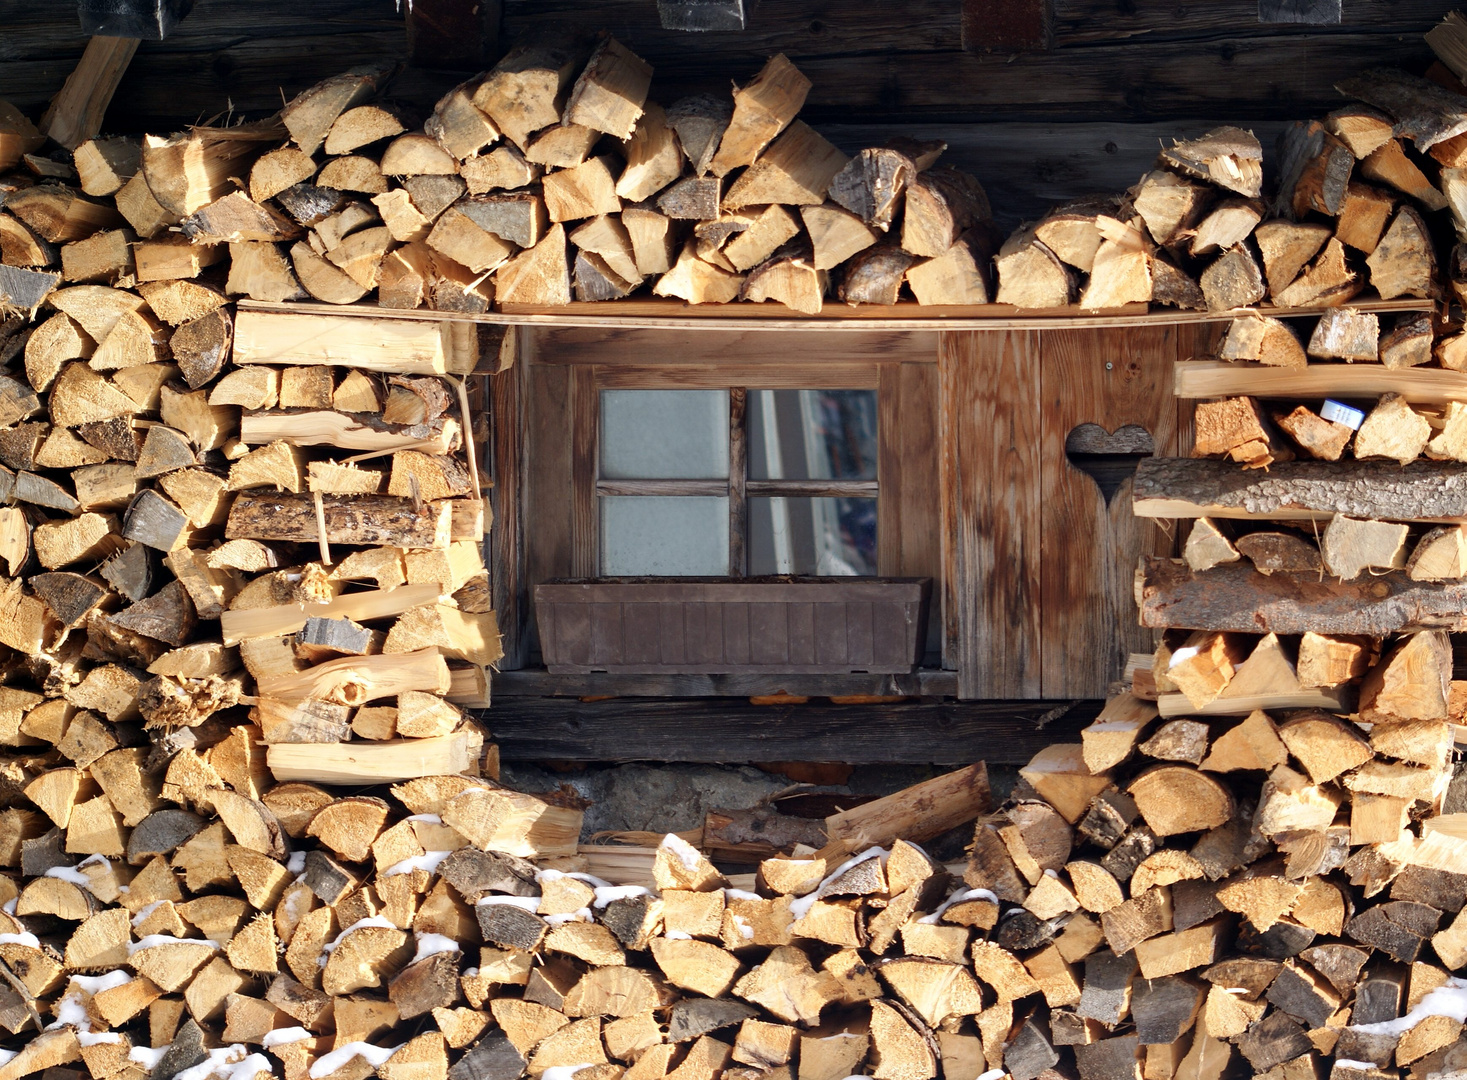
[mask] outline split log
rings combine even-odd
[[[1370,271],[1370,282],[1384,300],[1406,295],[1421,297],[1431,296],[1437,287],[1434,282],[1436,268],[1434,248],[1424,221],[1416,210],[1408,206],[1403,206],[1366,261]]]
[[[525,158],[529,163],[543,167],[548,171],[573,169],[584,164],[591,155],[591,151],[600,137],[599,133],[589,128],[574,124],[562,123],[546,130],[535,137],[525,151]]]
[[[1304,367],[1307,363],[1307,356],[1299,341],[1287,324],[1279,320],[1256,316],[1234,319],[1218,355],[1220,359],[1253,361],[1270,366],[1289,367]]]
[[[1446,208],[1447,199],[1406,154],[1399,141],[1392,139],[1385,143],[1360,163],[1361,174],[1367,179],[1387,185],[1419,201],[1430,210],[1440,210]]]
[[[965,232],[991,219],[991,210],[986,194],[975,177],[956,169],[945,166],[919,174],[909,182],[905,193],[901,245],[909,254],[936,258],[947,251]]]
[[[1330,238],[1330,228],[1324,225],[1277,220],[1261,223],[1253,234],[1263,260],[1270,293],[1276,297],[1296,279],[1303,268],[1319,251]]]
[[[1196,139],[1179,142],[1161,152],[1158,162],[1188,175],[1210,181],[1247,198],[1256,198],[1260,194],[1262,181],[1262,149],[1257,139],[1250,132],[1226,125],[1211,131]]]
[[[730,187],[723,200],[723,208],[736,210],[746,206],[776,203],[787,205],[817,205],[823,202],[833,179],[847,163],[847,157],[802,121],[794,121],[778,138]],[[713,170],[717,172],[718,158]]]
[[[1371,411],[1356,433],[1354,451],[1356,458],[1382,457],[1394,460],[1403,466],[1412,462],[1423,452],[1432,434],[1429,422],[1411,408],[1404,398],[1397,394],[1385,394]]]
[[[522,149],[527,146],[530,134],[560,121],[566,94],[574,72],[576,58],[570,50],[546,41],[537,41],[515,46],[484,78],[473,94],[473,104],[489,116],[498,129]]]
[[[616,183],[616,195],[629,202],[642,202],[674,181],[680,176],[682,156],[674,130],[662,108],[654,103],[647,103],[626,149],[627,163]]]
[[[1030,227],[1015,233],[1006,240],[995,259],[998,282],[997,302],[1012,305],[1022,309],[1036,309],[1067,306],[1071,301],[1074,288],[1073,278],[1059,258],[1036,238],[1034,228]]]
[[[669,218],[679,220],[708,220],[718,218],[722,195],[722,182],[716,178],[689,177],[672,184],[659,194],[656,200],[657,209]]]
[[[1221,566],[1194,576],[1180,560],[1145,559],[1138,572],[1137,592],[1143,626],[1177,625],[1235,632],[1380,636],[1418,628],[1457,629],[1467,624],[1458,614],[1462,591],[1457,583],[1414,583],[1400,570],[1355,582],[1319,581],[1317,575],[1262,575],[1245,565]]]
[[[803,105],[812,84],[782,53],[772,57],[749,84],[735,90],[733,114],[719,140],[718,150],[707,167],[719,178],[740,167],[752,165],[763,151],[792,121]]]
[[[906,273],[916,261],[915,257],[908,254],[895,245],[881,244],[866,249],[852,258],[846,263],[839,289],[840,300],[850,304],[872,303],[890,305],[898,302]]]
[[[1348,307],[1328,309],[1321,317],[1306,347],[1309,355],[1321,358],[1373,362],[1379,356],[1379,328],[1377,316],[1370,313],[1362,313]]]
[[[1368,255],[1374,251],[1390,220],[1397,200],[1389,193],[1364,184],[1352,183],[1348,188],[1339,213],[1335,233],[1336,238],[1342,243]]]
[[[892,149],[865,149],[853,158],[831,182],[830,199],[869,225],[884,232],[891,226],[907,184],[918,173],[915,164],[904,154]]]
[[[1344,248],[1337,238],[1331,238],[1320,253],[1292,283],[1273,295],[1273,301],[1281,307],[1332,306],[1345,303],[1363,287],[1358,275],[1350,270],[1346,262]]]
[[[791,246],[755,268],[744,278],[739,294],[740,299],[756,302],[775,300],[790,308],[808,314],[819,314],[823,305],[823,298],[828,286],[828,273],[815,267],[813,256],[806,250],[800,250]]]
[[[564,112],[565,121],[606,133],[624,141],[631,138],[642,112],[653,69],[614,38],[607,35],[599,42],[573,87]]]
[[[1201,219],[1212,199],[1204,185],[1196,184],[1169,171],[1159,170],[1146,175],[1129,193],[1135,210],[1142,218],[1153,240],[1164,246],[1171,245],[1185,232],[1189,232]]]
[[[1278,214],[1300,221],[1312,210],[1331,216],[1338,216],[1355,164],[1355,156],[1347,146],[1317,121],[1291,124],[1279,137],[1279,152],[1281,175],[1280,190],[1273,209]]]
[[[1288,462],[1275,464],[1266,474],[1242,472],[1224,461],[1155,457],[1139,462],[1133,486],[1133,507],[1137,515],[1151,517],[1262,518],[1277,520],[1326,519],[1336,514],[1401,521],[1455,521],[1467,518],[1467,480],[1458,477],[1453,464],[1414,461],[1404,469],[1381,462]]]
[[[1210,310],[1225,310],[1248,306],[1260,302],[1266,294],[1261,267],[1246,246],[1238,245],[1225,252],[1202,273],[1199,283]]]
[[[1117,217],[1120,212],[1119,199],[1106,196],[1082,200],[1056,207],[1036,226],[1035,236],[1067,264],[1088,273],[1093,265],[1094,257],[1103,239],[1097,226],[1099,216]]]

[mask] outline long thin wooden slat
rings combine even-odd
[[[624,329],[617,327],[541,328],[538,338],[537,362],[561,364],[595,363],[599,367],[637,367],[685,366],[694,363],[723,366],[733,364],[759,369],[775,369],[789,366],[793,359],[800,365],[849,365],[859,362],[936,364],[938,335],[932,330],[910,329],[825,332],[823,328],[770,332],[745,325],[712,336],[695,329]]]
[[[723,497],[729,494],[730,482],[723,480],[600,480],[595,483],[595,492],[598,497],[607,496],[705,496]]]
[[[902,364],[881,364],[879,371],[877,436],[878,440],[877,474],[880,491],[877,507],[877,574],[894,576],[902,573],[902,517],[905,480],[901,451]]]
[[[1136,624],[1130,570],[1142,554],[1154,550],[1157,527],[1152,523],[1138,520],[1130,513],[1127,479],[1107,501],[1096,480],[1067,458],[1066,443],[1072,430],[1090,422],[1112,432],[1128,424],[1145,428],[1156,446],[1170,447],[1175,437],[1170,379],[1177,352],[1177,328],[1156,326],[1130,329],[1058,331],[1041,335],[1040,379],[1043,405],[1040,467],[1042,639],[1042,697],[1104,697],[1111,682],[1120,677],[1128,652],[1149,646],[1150,634]]]
[[[749,493],[747,441],[747,390],[741,386],[729,390],[729,477],[727,487],[729,506],[729,575],[736,578],[746,576],[748,571],[748,511],[747,498]]]
[[[578,577],[593,577],[600,571],[599,508],[595,487],[598,469],[599,421],[600,410],[595,369],[577,368],[570,372],[570,400],[572,488],[572,575]]]
[[[1177,397],[1193,399],[1247,395],[1259,398],[1371,397],[1386,393],[1398,393],[1411,403],[1440,404],[1455,400],[1467,400],[1467,373],[1435,368],[1388,369],[1378,364],[1311,364],[1304,368],[1280,368],[1255,364],[1212,361],[1179,361],[1174,382]]]
[[[893,572],[903,577],[927,577],[939,582],[942,575],[941,498],[939,468],[939,379],[936,364],[904,362],[900,367],[901,402],[896,429],[877,430],[882,447],[896,441],[900,458],[901,485],[894,497],[885,491],[879,505],[890,504],[898,507],[900,536],[900,562]],[[927,648],[929,655],[940,649],[941,605],[935,594],[928,613]]]
[[[1189,716],[1246,716],[1257,710],[1278,710],[1311,708],[1339,712],[1350,712],[1354,706],[1354,694],[1347,691],[1338,691],[1302,689],[1294,692],[1263,695],[1250,695],[1231,698],[1220,697],[1199,708],[1192,705],[1183,693],[1161,694],[1156,702],[1161,718]]]
[[[488,542],[493,570],[490,576],[494,607],[499,621],[505,655],[499,666],[505,671],[528,665],[531,630],[523,513],[528,465],[527,425],[525,393],[529,367],[522,356],[509,370],[484,378],[490,403],[485,467],[495,482],[487,493],[494,520]],[[516,334],[516,346],[522,349],[527,333]]]
[[[546,612],[529,583],[573,577],[572,540],[573,485],[571,443],[570,370],[562,366],[539,365],[527,364],[527,408],[526,443],[535,449],[527,458],[524,532],[527,573],[526,591],[531,616],[527,622],[532,635],[532,648],[542,647],[541,637],[553,637],[569,630],[561,626],[553,611]],[[525,337],[531,337],[539,331],[531,331]]]
[[[1137,469],[1131,509],[1138,516],[1156,518],[1223,518],[1257,520],[1327,520],[1337,513],[1363,518],[1444,523],[1467,521],[1467,463],[1419,460],[1403,467],[1391,461],[1301,461],[1276,463],[1267,470],[1245,470],[1230,461],[1186,458],[1159,458],[1143,461]]]
[[[366,786],[437,775],[454,775],[465,772],[474,765],[469,732],[459,732],[444,736],[376,742],[361,741],[337,744],[275,744],[267,747],[266,764],[278,782],[297,781],[346,786]]]
[[[834,364],[806,367],[787,361],[785,366],[716,364],[706,366],[676,365],[642,368],[598,367],[598,386],[609,389],[717,389],[738,386],[755,389],[876,389],[879,381],[877,364]]]
[[[811,697],[849,696],[878,697],[955,697],[957,673],[922,667],[913,672],[880,674],[861,673],[823,674],[792,678],[742,673],[676,675],[605,673],[551,675],[542,670],[496,671],[493,676],[493,693],[498,697],[749,697],[783,693]],[[683,629],[667,617],[670,609],[682,613],[681,605],[660,605],[664,645]],[[687,653],[669,654],[669,663],[682,662]]]
[[[435,311],[434,319],[552,327],[785,331],[814,329],[858,331],[887,330],[958,331],[980,329],[994,330],[1075,329],[1228,322],[1242,314],[1256,313],[1281,318],[1318,318],[1323,308],[1280,308],[1269,305],[1225,311],[1183,311],[1172,309],[1151,309],[1139,304],[1112,311],[1083,312],[1076,306],[1032,312],[997,304],[960,307],[924,306],[909,302],[893,305],[827,306],[819,316],[805,316],[774,303],[686,305],[674,300],[624,300],[611,303],[572,304],[552,309],[513,304],[479,316]],[[280,303],[240,301],[241,310],[287,312],[315,310],[336,315],[378,318],[422,318],[421,314],[394,312],[371,304],[335,305],[302,302]],[[1351,305],[1361,311],[1384,313],[1431,310],[1431,301],[1360,299]]]
[[[597,603],[677,602],[682,603],[740,603],[791,604],[857,600],[865,602],[889,601],[898,596],[905,602],[917,602],[922,585],[920,579],[832,577],[817,579],[730,581],[726,579],[673,579],[648,582],[611,579],[597,582],[543,583],[535,586],[542,599],[554,602]]]
[[[959,359],[956,355],[945,360],[949,347],[939,337],[939,385],[938,402],[940,581],[941,591],[938,603],[940,633],[939,646],[942,668],[956,672],[962,650],[962,625],[960,596],[958,589],[959,545],[957,530],[960,519],[960,460],[957,449],[960,410],[956,406],[954,399],[961,386],[966,387],[967,380],[960,380]],[[957,350],[956,341],[950,347]]]
[[[1040,492],[1033,479],[1041,472],[1039,342],[1037,334],[1018,331],[999,334],[958,333],[943,335],[940,346],[945,474],[943,478],[944,534],[955,542],[952,578],[948,579],[949,641],[953,630],[951,615],[956,614],[954,656],[959,674],[959,698],[1037,698],[1041,690]]]
[[[304,627],[309,618],[342,618],[362,620],[388,617],[401,614],[415,607],[438,602],[440,593],[437,585],[405,585],[394,589],[366,591],[341,595],[325,604],[297,604],[222,612],[221,631],[226,645],[234,645],[244,640],[294,633]]]

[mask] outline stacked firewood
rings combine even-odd
[[[1277,194],[1266,200],[1262,148],[1251,132],[1223,127],[1161,151],[1154,169],[1123,195],[1090,198],[1062,206],[1010,236],[997,257],[998,301],[1026,308],[1060,307],[1076,302],[1090,310],[1148,301],[1187,309],[1227,310],[1270,302],[1282,308],[1339,306],[1368,289],[1379,299],[1439,296],[1432,239],[1423,213],[1451,207],[1460,234],[1467,235],[1467,139],[1450,119],[1463,116],[1463,98],[1401,72],[1373,71],[1339,85],[1343,94],[1361,100],[1318,121],[1295,124],[1280,137]],[[1304,363],[1300,344],[1282,323],[1270,322],[1233,341],[1234,358],[1281,364]],[[1422,362],[1410,351],[1398,359],[1401,364]]]
[[[0,324],[3,468],[0,732],[0,894],[0,1026],[19,1036],[0,1055],[7,1080],[78,1062],[95,1078],[269,1076],[271,1063],[243,1046],[297,1020],[343,1034],[376,1024],[391,999],[357,1005],[351,991],[386,984],[361,974],[390,954],[394,971],[412,956],[397,956],[416,918],[430,953],[455,904],[405,868],[368,884],[374,849],[392,866],[470,843],[521,853],[534,829],[539,851],[574,852],[581,814],[574,800],[548,801],[498,789],[494,749],[461,706],[487,704],[486,667],[501,655],[481,552],[487,524],[465,381],[484,351],[475,328],[412,320],[349,320],[237,311],[186,240],[173,248],[185,260],[159,276],[144,274],[146,243],[105,274],[75,271],[115,231],[63,217],[53,221],[62,272],[0,265],[7,287],[40,289],[34,321],[18,314]],[[404,1049],[382,1073],[445,1074],[442,1037]],[[361,787],[401,780],[390,797],[336,795],[318,784]],[[20,189],[65,199],[64,185]]]
[[[238,311],[208,279],[126,280],[51,290],[34,325],[17,316],[4,322],[4,558],[0,708],[0,1026],[16,1035],[0,1053],[5,1080],[77,1064],[95,1080],[272,1076],[272,1052],[292,1075],[358,1080],[367,1071],[443,1080],[449,1065],[441,1031],[390,1052],[341,1050],[413,1017],[414,979],[436,979],[468,909],[429,869],[460,848],[459,864],[483,850],[535,856],[574,855],[582,814],[577,800],[501,790],[494,749],[459,705],[487,705],[486,667],[500,656],[481,548],[487,527],[465,383],[482,352],[474,328],[410,320],[351,320]],[[398,782],[378,795],[333,793]]]
[[[1156,654],[1133,658],[1130,683],[1074,746],[1046,750],[1024,773],[1036,793],[1105,852],[1096,869],[1066,864],[1061,879],[1084,909],[1098,902],[1110,952],[1123,955],[1110,931],[1135,934],[1132,955],[1109,963],[1140,978],[1129,1002],[1146,1077],[1215,1077],[1239,1068],[1275,1078],[1318,1077],[1326,1064],[1333,1080],[1455,1075],[1467,1067],[1467,983],[1452,975],[1466,965],[1467,835],[1453,762],[1467,686],[1455,680],[1451,631],[1467,629],[1467,502],[1463,502],[1458,344],[1428,312],[1402,312],[1389,332],[1341,296],[1312,300],[1330,310],[1296,337],[1297,318],[1234,320],[1214,359],[1177,364],[1177,393],[1197,400],[1193,457],[1143,461],[1132,484],[1132,508],[1141,516],[1182,519],[1180,558],[1144,557],[1135,578],[1141,623],[1160,632]],[[1329,179],[1346,199],[1364,197],[1348,176],[1379,152],[1404,161],[1381,116],[1353,108],[1285,136],[1286,175]],[[1120,1045],[1116,1017],[1090,1029],[1088,964],[1076,1019],[1049,1017],[1051,1043],[1077,1032],[1076,1064],[1095,1054],[1107,1063],[1096,1076],[1132,1075],[1135,1046]],[[1438,155],[1446,145],[1421,126],[1419,109],[1435,92],[1405,80],[1383,95],[1378,75],[1346,88],[1391,112],[1396,127]],[[1343,211],[1332,228],[1317,219],[1326,208],[1313,196],[1276,233],[1317,231],[1315,266],[1353,228]],[[1191,1036],[1149,1045],[1140,995],[1154,995]],[[1420,281],[1403,295],[1447,296],[1424,236],[1407,263]],[[1382,209],[1379,241],[1365,267],[1383,296],[1385,236],[1417,211]],[[1002,835],[986,843],[999,869],[1024,867]],[[1430,209],[1431,188],[1391,182]],[[1289,271],[1287,289],[1309,276],[1306,253]],[[1286,164],[1306,135],[1313,141],[1297,170]],[[1372,128],[1384,142],[1356,145]]]
[[[308,298],[345,305],[375,294],[383,307],[482,313],[493,303],[551,305],[625,297],[648,283],[653,294],[696,303],[775,300],[802,312],[818,313],[834,281],[846,301],[894,303],[905,286],[924,305],[990,302],[990,258],[996,237],[985,192],[973,176],[936,163],[945,146],[908,141],[848,157],[796,117],[812,84],[781,54],[729,98],[701,95],[662,107],[646,100],[653,69],[612,38],[603,36],[588,60],[568,46],[532,44],[514,48],[494,69],[449,92],[416,130],[403,110],[373,101],[389,70],[348,73],[311,87],[267,121],[227,128],[196,128],[176,136],[92,140],[78,149],[75,164],[80,191],[62,179],[11,193],[0,222],[6,264],[23,268],[55,265],[54,245],[75,242],[63,268],[68,281],[185,277],[228,259],[227,293],[266,302]],[[24,117],[0,111],[0,169],[41,144]],[[55,172],[54,164],[31,153],[38,167]],[[7,127],[15,154],[3,156]]]
[[[1073,970],[1037,1026],[1045,1059],[1057,1061],[1061,1044],[1072,1045],[1081,1077],[1217,1077],[1243,1069],[1271,1077],[1371,1078],[1453,1074],[1467,1062],[1467,1041],[1461,1041],[1463,982],[1449,974],[1467,963],[1461,944],[1467,843],[1457,829],[1461,815],[1441,812],[1452,797],[1453,702],[1448,635],[1428,630],[1389,641],[1309,631],[1295,637],[1176,630],[1134,668],[1133,691],[1112,699],[1078,746],[1051,746],[1021,772],[1030,787],[987,834],[981,827],[967,879],[1023,904],[1039,929],[1032,948],[1051,940],[1060,960],[1079,965],[1072,937],[1089,923],[1083,978]]]

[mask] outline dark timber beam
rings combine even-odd
[[[735,764],[780,761],[958,765],[984,760],[992,764],[1022,765],[1052,742],[1079,742],[1079,731],[1097,715],[1102,702],[992,702],[849,705],[752,705],[746,700],[661,700],[625,698],[590,702],[553,698],[498,698],[485,716],[504,761],[613,761],[646,760]]]
[[[405,13],[408,49],[411,63],[418,67],[480,71],[492,65],[498,58],[498,40],[502,7],[501,0],[410,0]]]
[[[78,0],[78,14],[82,32],[89,35],[157,40],[164,40],[179,22],[192,10],[194,0]]]
[[[759,0],[655,0],[663,29],[695,32],[718,31],[741,31],[747,28],[748,19]]]
[[[1054,6],[1053,0],[962,0],[961,36],[962,47],[969,52],[1011,54],[1031,52],[1047,52],[1051,49]]]
[[[1289,24],[1332,25],[1341,24],[1343,0],[1258,0],[1258,22],[1266,24]]]

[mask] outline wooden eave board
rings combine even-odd
[[[1258,364],[1186,360],[1177,362],[1174,380],[1176,397],[1188,399],[1215,398],[1243,395],[1259,398],[1373,397],[1386,393],[1398,393],[1411,403],[1436,404],[1467,399],[1467,373],[1438,368],[1388,369],[1379,364],[1313,363],[1304,368],[1271,367]]]
[[[547,307],[512,305],[484,314],[388,309],[371,304],[334,305],[310,302],[273,303],[240,300],[241,311],[346,315],[377,319],[403,319],[424,322],[462,321],[509,325],[662,329],[867,330],[885,329],[958,330],[1094,329],[1227,322],[1241,315],[1256,314],[1282,318],[1317,317],[1326,309],[1265,307],[1224,311],[1177,311],[1136,304],[1108,311],[1089,312],[1073,307],[1028,311],[1001,304],[953,307],[925,307],[909,301],[895,305],[827,305],[819,316],[802,315],[774,302],[689,305],[677,300],[626,300]],[[1391,313],[1433,310],[1431,300],[1358,300],[1350,306],[1364,312]]]

